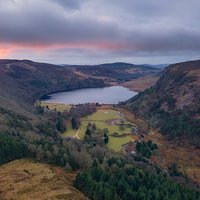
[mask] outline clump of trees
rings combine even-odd
[[[199,136],[200,130],[200,120],[194,118],[192,113],[188,111],[183,111],[179,110],[171,114],[166,112],[160,111],[160,128],[162,133],[170,136],[171,138],[179,136]]]
[[[58,131],[62,133],[66,131],[67,130],[66,125],[66,123],[65,123],[63,118],[62,117],[60,113],[59,114],[56,121],[56,127]]]
[[[10,130],[12,128],[16,129],[20,129],[24,131],[31,130],[32,130],[32,127],[33,129],[31,122],[30,124],[30,119],[22,115],[17,114],[12,111],[0,107],[0,119],[2,119],[2,117],[5,124]]]
[[[179,171],[176,163],[172,163],[169,167],[169,172],[171,176],[179,176],[184,175]]]
[[[55,124],[51,123],[50,121],[46,122],[41,121],[36,127],[38,128],[39,133],[44,135],[47,136],[51,137],[55,137],[59,134],[58,133],[55,127]]]
[[[151,157],[153,150],[157,149],[158,147],[157,148],[157,144],[154,143],[150,140],[146,142],[145,141],[139,142],[137,142],[136,146],[136,150],[138,154],[144,157],[149,158]]]
[[[71,117],[75,116],[79,118],[84,117],[85,117],[92,114],[96,112],[96,106],[95,104],[91,104],[87,103],[85,104],[81,104],[71,107],[70,112],[69,110],[68,116]]]
[[[80,118],[76,117],[78,116],[73,116],[71,120],[72,128],[78,130],[78,129],[80,125]]]
[[[4,134],[0,134],[0,164],[2,164],[13,160],[16,159],[24,157],[28,155],[28,151],[27,146],[23,141],[21,137],[17,135],[13,136],[8,133],[2,133]]]
[[[37,105],[35,109],[35,113],[38,114],[44,114],[45,110],[44,109],[41,105]],[[47,107],[46,106],[46,108],[47,108]]]
[[[92,123],[94,124],[88,123],[86,130],[85,135],[84,141],[91,145],[95,145],[94,146],[98,144],[98,145],[102,146],[108,143],[109,139],[109,132],[107,128],[106,128],[102,130],[97,128],[96,125],[97,124]]]

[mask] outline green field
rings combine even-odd
[[[81,139],[83,139],[85,135],[86,128],[89,122],[91,123],[95,123],[97,127],[98,128],[102,129],[107,128],[109,131],[109,136],[110,134],[108,145],[107,143],[108,148],[112,149],[116,151],[120,151],[121,149],[121,145],[133,140],[131,136],[119,137],[114,137],[110,135],[115,132],[116,132],[120,135],[126,133],[130,133],[131,131],[131,127],[125,126],[124,126],[123,130],[121,130],[119,124],[121,120],[122,119],[123,119],[125,124],[127,123],[131,124],[119,115],[118,111],[109,109],[110,110],[99,110],[95,113],[81,119],[81,124],[78,131],[74,131],[71,126],[72,125],[68,125],[67,129],[68,129],[63,135],[62,133],[62,137],[66,137],[68,136],[75,137]]]
[[[40,104],[43,108],[44,107],[49,106],[47,107],[51,110],[56,110],[62,112],[70,110],[71,106],[67,104],[52,103],[44,102],[46,101],[41,101]]]

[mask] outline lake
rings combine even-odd
[[[96,88],[91,88],[74,90],[72,91],[62,92],[51,94],[46,97],[48,98],[42,101],[44,101],[50,103],[54,103],[73,104],[78,104],[91,103],[110,104],[117,104],[118,102],[125,101],[131,98],[137,94],[137,92],[131,91],[128,89],[124,87],[120,86],[110,86],[112,87]]]

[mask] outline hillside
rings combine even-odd
[[[118,63],[108,63],[97,65],[83,65],[67,66],[67,68],[71,68],[76,74],[81,75],[84,77],[92,77],[96,78],[101,79],[110,84],[125,84],[124,86],[129,88],[129,89],[137,91],[141,91],[149,87],[154,84],[157,80],[162,69],[157,68],[152,66],[129,64],[131,63],[116,62]],[[130,81],[134,81],[132,85],[130,85]],[[148,80],[145,83],[144,79]],[[143,84],[140,83],[143,82]]]
[[[17,160],[7,164],[0,166],[0,199],[5,200],[17,199],[19,200],[38,199],[36,200],[57,199],[86,200],[87,198],[79,191],[73,187],[73,182],[75,178],[76,174],[74,173],[65,173],[62,168],[56,167],[46,164],[37,163],[30,160],[23,159],[21,160]],[[8,184],[4,184],[7,182]]]
[[[39,98],[43,95],[53,92],[87,87],[99,87],[104,86],[103,81],[88,78],[84,78],[73,73],[73,71],[69,69],[54,65],[34,62],[26,60],[0,60],[0,106],[6,108],[10,107],[12,108],[16,107],[20,110],[19,108],[30,108],[34,101]]]
[[[179,136],[185,136],[191,139],[200,138],[200,119],[199,121],[200,107],[199,103],[200,101],[200,61],[188,61],[190,62],[179,63],[171,65],[164,70],[156,85],[146,90],[138,95],[127,102],[127,105],[136,115],[144,117],[149,120],[150,125],[159,129],[162,133],[172,136],[170,137]]]
[[[70,69],[63,68],[60,66],[43,63],[39,63],[27,60],[0,60],[0,126],[0,130],[4,131],[7,130],[7,126],[15,128],[21,126],[22,129],[27,123],[30,128],[30,119],[38,120],[33,113],[34,109],[34,101],[46,94],[59,91],[65,91],[78,88],[93,87],[101,87],[105,85],[103,81],[92,78],[85,78],[76,74]]]

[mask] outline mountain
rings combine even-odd
[[[160,69],[149,66],[140,65],[136,65],[128,63],[116,62],[118,63],[107,63],[99,65],[95,65],[91,66],[92,65],[84,66],[74,66],[75,69],[80,72],[87,75],[90,75],[98,77],[103,77],[112,79],[116,81],[122,81],[120,82],[128,81],[142,77],[148,76],[151,75],[155,75],[161,71]]]
[[[72,67],[77,71],[82,74],[87,76],[88,75],[92,76],[99,77],[106,79],[106,78],[111,80],[112,78],[112,81],[116,81],[121,82],[128,81],[142,77],[157,75],[157,74],[162,70],[151,66],[139,65],[130,64],[130,63],[117,62],[115,63],[108,63],[97,65],[75,65],[70,67]]]
[[[113,63],[105,63],[97,65],[76,65],[64,64],[60,64],[60,66],[65,67],[73,66],[78,67],[82,67],[80,66],[84,67],[88,66],[89,68],[89,66],[94,67],[94,66],[103,67],[142,67],[140,68],[145,67],[154,69],[157,68],[164,68],[170,65],[168,64],[135,64],[129,63],[119,62],[115,62]]]
[[[152,87],[139,94],[127,102],[127,106],[137,115],[145,118],[149,120],[150,125],[157,128],[164,134],[168,135],[173,138],[176,137],[186,137],[192,140],[197,143],[199,143],[195,145],[199,146],[200,131],[200,66],[200,61],[199,60],[193,61],[179,63],[171,65],[164,70],[161,75],[155,86]]]
[[[163,69],[151,66],[140,65],[136,65],[129,63],[117,62],[115,63],[106,63],[98,65],[79,65],[69,66],[66,68],[71,68],[74,72],[75,73],[84,77],[91,77],[102,80],[106,83],[110,85],[120,85],[128,88],[131,90],[139,92],[144,90],[149,87],[155,84],[159,77],[160,73]]]
[[[22,108],[26,109],[30,109],[30,106],[33,105],[34,101],[38,99],[42,96],[49,93],[60,91],[64,91],[78,88],[91,87],[101,87],[105,85],[102,80],[96,80],[92,78],[86,78],[74,73],[71,69],[65,68],[55,65],[43,63],[39,63],[27,60],[0,60],[0,107],[12,109],[19,112]]]

